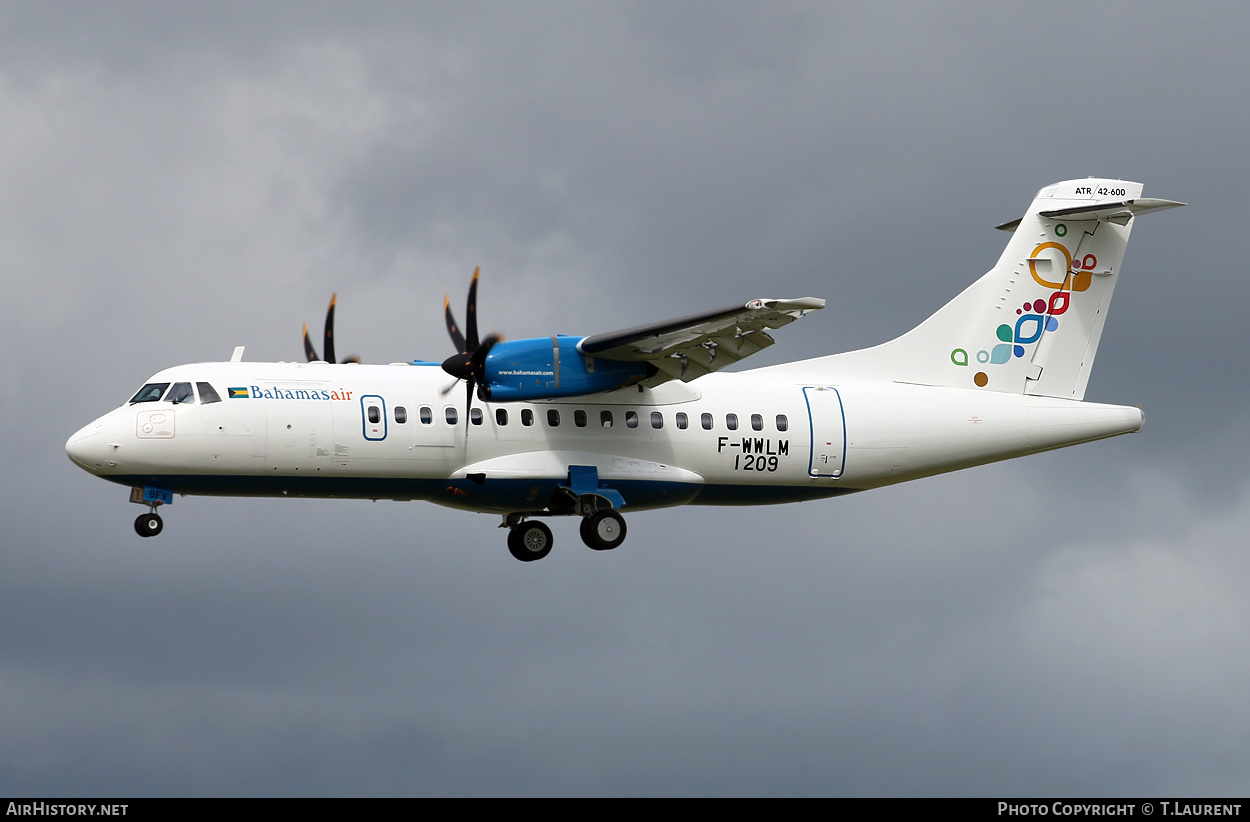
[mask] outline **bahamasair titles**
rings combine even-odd
[[[470,287],[463,330],[445,301],[444,315],[456,354],[441,362],[416,361],[379,365],[335,361],[331,300],[321,357],[304,330],[305,362],[246,363],[240,346],[228,362],[181,365],[156,373],[128,401],[80,429],[65,444],[69,457],[87,472],[130,488],[130,500],[146,507],[134,527],[145,538],[162,532],[161,508],[177,496],[200,495],[420,500],[500,517],[511,553],[523,562],[544,558],[554,545],[548,517],[575,517],[584,543],[596,550],[616,549],[626,539],[625,513],[679,505],[757,505],[827,498],[1136,431],[1144,421],[1139,408],[1082,402],[1135,217],[1184,204],[1143,197],[1141,183],[1091,178],[1046,185],[1020,219],[998,226],[1012,235],[996,265],[914,329],[876,347],[743,371],[722,370],[775,342],[769,332],[824,308],[823,298],[757,299],[720,309],[608,333],[509,340],[477,333],[477,274]]]

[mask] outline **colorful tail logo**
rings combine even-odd
[[[1014,326],[1002,324],[996,328],[996,337],[1000,341],[989,349],[979,350],[976,355],[977,362],[984,365],[999,365],[1009,362],[1012,357],[1023,358],[1026,352],[1025,346],[1039,341],[1044,332],[1055,332],[1059,327],[1058,317],[1066,313],[1070,305],[1071,294],[1087,291],[1092,283],[1092,273],[1097,264],[1097,258],[1093,253],[1074,260],[1065,246],[1056,242],[1045,242],[1036,246],[1028,261],[1031,276],[1036,283],[1055,292],[1046,299],[1027,301],[1015,312],[1019,316]],[[1066,274],[1061,282],[1047,280],[1038,270],[1038,255],[1049,249],[1058,250],[1064,256]],[[951,361],[958,366],[970,365],[968,350],[957,348],[951,352]],[[988,384],[989,378],[986,372],[978,370],[973,379],[975,385],[982,388]],[[1067,234],[1067,226],[1061,223],[1055,226],[1055,234],[1061,238]]]

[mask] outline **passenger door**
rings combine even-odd
[[[811,439],[809,476],[837,479],[843,474],[846,445],[845,420],[840,394],[835,388],[827,386],[810,386],[803,389],[809,412]]]

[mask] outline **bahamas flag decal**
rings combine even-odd
[[[249,398],[248,387],[230,387],[228,390],[230,398]]]

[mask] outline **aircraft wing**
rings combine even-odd
[[[811,297],[794,299],[756,299],[747,303],[643,326],[586,337],[576,346],[579,352],[602,359],[635,362],[645,361],[654,365],[660,372],[643,383],[653,386],[674,378],[688,382],[713,371],[719,370],[775,343],[766,330],[781,327],[825,306],[825,300]]]

